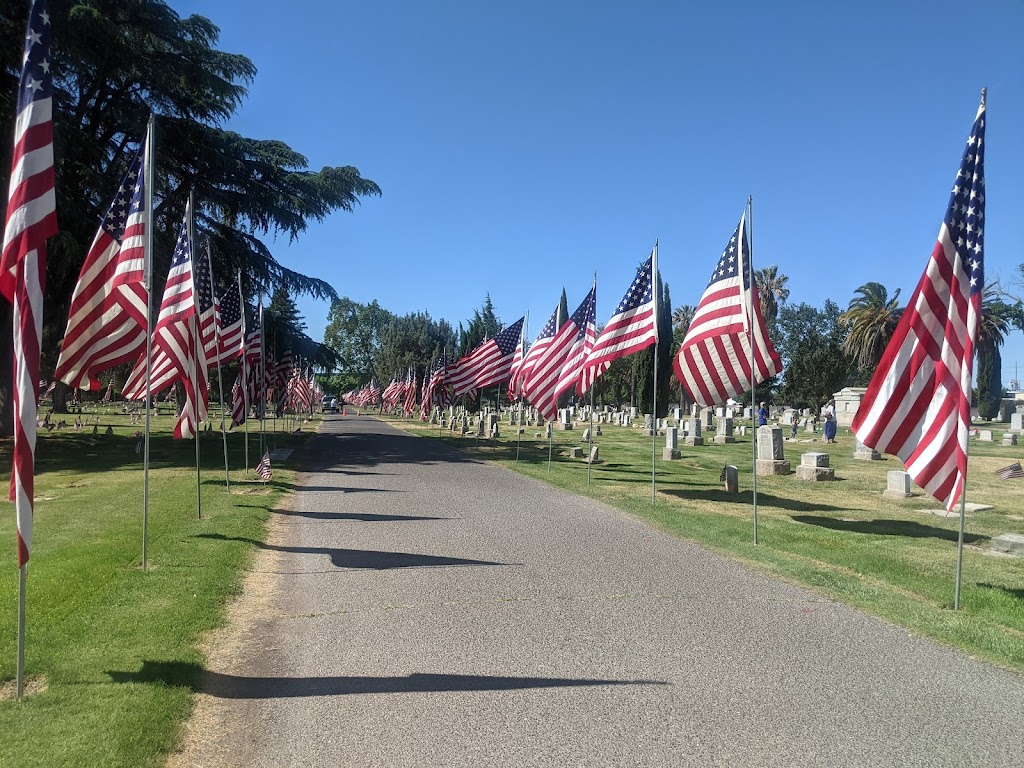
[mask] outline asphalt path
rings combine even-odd
[[[218,720],[189,760],[196,765],[298,766],[1024,766],[1024,679],[800,588],[764,576],[656,530],[602,503],[583,499],[477,460],[470,441],[465,452],[401,432],[370,417],[329,417],[307,454],[307,466],[288,510],[279,510],[263,563],[270,583],[233,656],[207,675],[204,696],[219,703]]]

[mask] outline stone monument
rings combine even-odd
[[[911,480],[908,472],[897,470],[892,470],[887,472],[887,486],[882,496],[893,498],[909,498],[911,495]]]
[[[689,446],[703,446],[704,443],[701,434],[701,420],[698,418],[692,418],[687,421],[687,434],[685,438],[685,444]]]
[[[797,478],[810,481],[830,481],[835,479],[834,470],[829,465],[829,454],[822,452],[809,452],[801,455],[801,463],[796,470]]]
[[[717,444],[726,444],[735,442],[735,438],[733,434],[733,419],[730,417],[723,417],[718,420],[717,427],[717,431],[713,441]]]
[[[765,425],[758,428],[757,433],[757,450],[756,471],[758,476],[781,475],[789,474],[791,470],[790,463],[784,459],[782,427]]]
[[[679,459],[681,455],[678,449],[678,429],[675,427],[668,427],[666,430],[666,444],[663,450],[663,459],[668,460],[675,460]]]

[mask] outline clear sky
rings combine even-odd
[[[775,264],[789,277],[790,301],[820,306],[829,297],[845,308],[857,286],[876,280],[908,299],[930,256],[983,86],[988,86],[986,278],[1010,277],[1024,256],[1014,225],[1024,209],[1024,4],[1021,0],[732,3],[432,0],[428,2],[312,2],[291,6],[268,0],[168,0],[180,14],[201,13],[221,27],[221,49],[247,55],[260,70],[243,108],[228,127],[253,137],[282,139],[309,158],[310,166],[353,165],[380,185],[384,194],[312,227],[296,243],[271,243],[275,256],[288,266],[328,280],[341,294],[400,313],[424,309],[457,325],[490,293],[499,317],[510,323],[529,310],[531,338],[541,328],[565,286],[572,311],[598,275],[598,320],[605,323],[657,238],[661,270],[675,305],[698,303],[712,268],[737,223],[747,196],[753,195],[753,266]],[[1014,331],[1003,350],[1004,381],[1024,371],[1024,335]],[[312,336],[321,338],[328,305],[299,299]]]

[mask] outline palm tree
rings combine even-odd
[[[899,289],[889,298],[887,290],[881,283],[870,282],[858,288],[846,311],[839,315],[839,321],[849,325],[850,331],[843,343],[843,349],[862,370],[869,371],[874,370],[895,330],[903,311],[898,305]]]
[[[779,304],[783,304],[789,299],[790,291],[786,286],[788,282],[788,276],[778,273],[778,265],[771,265],[755,271],[754,275],[759,297],[760,310],[765,320],[770,322],[777,319]]]
[[[1011,308],[1003,302],[995,285],[989,285],[983,293],[982,310],[975,345],[977,350],[983,347],[994,348],[1001,347],[1011,329],[1010,319],[1007,310]]]
[[[680,341],[685,335],[692,321],[696,311],[695,307],[691,305],[682,305],[675,308],[672,314],[672,319],[673,335],[678,337]]]

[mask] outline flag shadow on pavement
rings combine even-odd
[[[273,545],[242,537],[231,537],[220,534],[198,534],[193,538],[240,541],[248,542],[259,548],[278,552],[300,554],[327,555],[336,568],[358,570],[387,570],[407,568],[420,568],[466,566],[507,566],[519,564],[410,553],[319,547],[304,547]]]
[[[259,699],[391,693],[469,692],[574,687],[592,687],[642,685],[670,686],[667,681],[473,675],[411,673],[407,676],[385,677],[360,676],[298,677],[246,677],[207,671],[195,664],[183,662],[165,662],[145,660],[138,672],[109,671],[105,673],[116,683],[153,683],[167,686],[184,687],[219,698],[232,699]]]
[[[442,520],[454,520],[459,518],[405,515],[399,515],[364,513],[307,512],[279,510],[275,509],[272,513],[286,517],[316,520],[340,520],[366,522],[392,522]]]

